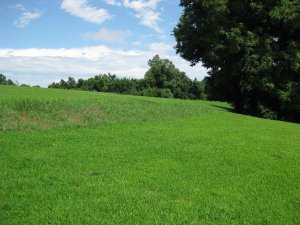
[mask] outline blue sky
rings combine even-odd
[[[121,77],[127,77],[142,78],[148,67],[146,62],[156,54],[164,58],[169,58],[180,70],[184,71],[192,78],[202,79],[206,74],[206,70],[200,65],[190,68],[189,63],[179,57],[174,51],[175,40],[171,32],[177,23],[182,9],[179,6],[179,0],[42,0],[0,0],[0,72],[13,80],[26,84],[46,86],[52,82],[70,76],[77,78],[87,78],[98,74],[111,72]]]

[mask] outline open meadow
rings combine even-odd
[[[229,104],[219,102],[198,101],[131,96],[92,92],[7,86],[0,86],[0,225],[42,224],[150,224],[264,224],[279,225],[300,224],[300,125],[291,123],[263,119],[232,113]]]

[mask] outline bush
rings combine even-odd
[[[143,96],[154,97],[156,96],[156,92],[155,89],[154,89],[150,87],[147,88],[142,91],[142,94]]]
[[[159,97],[168,98],[173,98],[174,97],[170,89],[166,88],[162,89],[160,89],[159,92]]]

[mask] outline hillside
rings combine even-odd
[[[0,224],[273,224],[300,224],[300,125],[291,123],[261,119],[232,113],[226,103],[142,97],[90,92],[6,86],[0,86]]]

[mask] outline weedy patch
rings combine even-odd
[[[188,101],[153,98],[137,96],[129,96],[110,94],[103,94],[87,92],[56,90],[50,89],[49,92],[54,94],[52,96],[42,89],[28,89],[27,93],[24,88],[19,88],[20,96],[9,95],[9,93],[4,93],[7,95],[0,96],[0,132],[15,130],[23,131],[44,130],[58,127],[96,125],[102,123],[114,123],[132,121],[139,121],[141,122],[163,120],[175,118],[186,118],[192,116],[202,116],[217,110],[212,107],[208,107],[206,103],[199,101]],[[6,90],[12,91],[16,89],[10,87]]]
[[[0,119],[0,131],[18,130],[22,131],[35,130],[43,130],[58,127],[74,125],[86,125],[93,122],[98,123],[104,121],[106,117],[105,110],[99,107],[88,105],[90,104],[80,104],[60,99],[20,99],[22,100],[5,101],[0,104],[0,110],[1,114]]]

